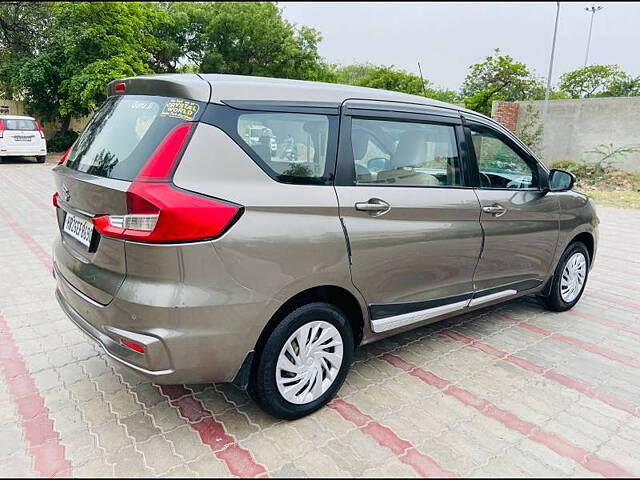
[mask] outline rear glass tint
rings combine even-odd
[[[34,120],[26,119],[3,119],[4,127],[5,130],[20,130],[33,131],[38,129]]]
[[[89,123],[77,141],[66,163],[67,167],[93,175],[129,181],[133,180],[157,147],[172,129],[185,122],[197,121],[201,115],[204,108],[202,103],[178,98],[124,95],[109,98]]]

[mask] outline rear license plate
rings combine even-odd
[[[93,223],[90,221],[82,219],[71,214],[67,213],[64,224],[63,231],[87,247],[90,246],[93,230]]]
[[[33,136],[15,136],[13,137],[16,142],[31,142]]]

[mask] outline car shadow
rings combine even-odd
[[[37,162],[34,157],[25,157],[11,156],[9,157],[0,157],[0,164],[11,164],[15,165],[26,164],[31,164],[42,165]],[[57,158],[53,158],[48,155],[44,163],[45,164],[51,164],[57,162]]]

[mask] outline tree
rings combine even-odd
[[[47,120],[63,119],[61,133],[67,130],[70,118],[88,114],[105,100],[107,83],[115,79],[130,76],[153,73],[149,65],[151,58],[150,51],[155,45],[152,33],[163,13],[153,6],[139,3],[74,2],[61,2],[53,5],[54,18],[50,37],[37,55],[22,62],[14,80],[15,86],[22,91],[27,109],[38,113]]]
[[[186,5],[182,7],[176,7],[191,16],[190,24],[194,33],[187,41],[188,45],[186,55],[191,61],[199,66],[201,72],[223,73],[314,80],[322,80],[330,71],[318,52],[318,44],[322,37],[318,31],[309,27],[298,27],[285,20],[280,9],[275,3],[259,2],[244,3],[228,2],[217,2],[198,5]]]
[[[0,6],[0,95],[10,99],[14,97],[13,79],[22,60],[34,56],[38,51],[43,40],[47,35],[47,31],[51,21],[51,9],[49,4],[41,2],[2,2]]]
[[[455,91],[443,89],[436,87],[428,80],[423,80],[418,76],[396,68],[392,66],[377,66],[367,63],[363,64],[355,64],[335,68],[335,82],[354,85],[388,90],[423,96],[451,103],[459,102],[459,97]]]
[[[425,90],[428,85],[428,82],[423,83],[420,77],[409,73],[405,71],[396,69],[392,66],[370,66],[359,78],[355,78],[355,84],[361,86],[388,90],[406,93],[416,95],[423,95]]]
[[[470,70],[461,88],[461,94],[464,98],[464,102],[466,107],[490,116],[493,101],[511,101],[539,99],[544,98],[544,83],[532,73],[524,63],[518,62],[508,55],[501,55],[499,49],[495,49],[494,54],[486,57],[484,61],[470,66]]]
[[[561,78],[559,88],[573,98],[603,97],[610,96],[631,96],[640,94],[640,78],[633,78],[628,75],[617,65],[591,65],[580,69],[563,74]]]

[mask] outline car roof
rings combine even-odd
[[[348,100],[390,101],[424,106],[445,108],[487,118],[483,115],[460,106],[421,96],[372,88],[338,84],[277,78],[224,74],[203,74],[159,74],[131,77],[112,81],[108,87],[108,95],[115,95],[115,84],[125,82],[127,94],[150,94],[176,96],[211,103],[224,103],[236,101],[271,102],[283,102],[307,104],[334,104],[339,105]]]
[[[0,119],[20,119],[35,120],[35,118],[29,116],[13,115],[8,115],[0,114]]]
[[[236,100],[310,102],[342,103],[350,99],[393,101],[457,109],[461,107],[420,96],[378,89],[339,84],[275,78],[220,74],[200,74],[200,77],[209,82],[212,88],[211,103],[220,103],[226,100]]]

